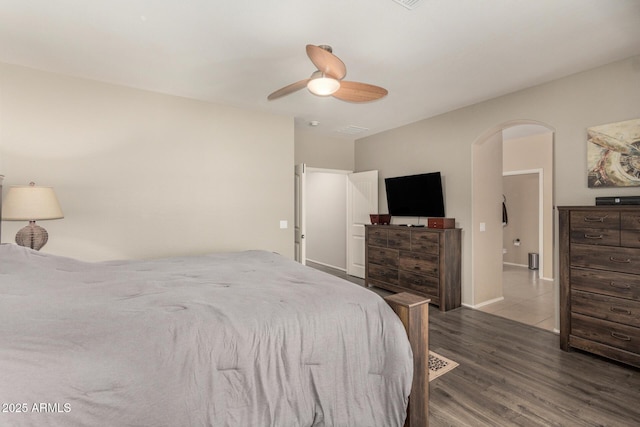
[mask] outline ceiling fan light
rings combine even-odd
[[[310,92],[316,95],[321,96],[328,96],[336,92],[340,87],[340,82],[333,78],[323,76],[316,78],[312,79],[307,83],[307,87]]]

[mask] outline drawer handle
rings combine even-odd
[[[627,258],[628,259],[621,259],[613,257],[609,257],[610,261],[618,263],[631,263],[631,259]]]
[[[603,239],[603,235],[602,234],[598,235],[594,235],[586,234],[583,236],[587,239]]]
[[[631,341],[631,337],[627,335],[612,331],[611,333],[610,331],[610,335],[615,338],[624,341]]]
[[[610,311],[616,313],[631,315],[631,311],[629,310],[616,307],[610,307]]]
[[[630,285],[625,283],[619,284],[613,281],[612,280],[609,284],[611,287],[619,289],[623,289],[627,290],[630,289]]]
[[[584,221],[587,222],[604,222],[604,219],[607,218],[608,215],[603,216],[605,217],[584,217]]]

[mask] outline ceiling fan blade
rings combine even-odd
[[[270,94],[267,98],[269,100],[273,100],[282,97],[299,90],[306,87],[307,84],[310,79],[305,79],[300,81],[299,81],[289,85],[277,90]]]
[[[388,91],[381,87],[363,83],[347,81],[340,81],[340,89],[331,95],[343,101],[354,102],[366,102],[379,99],[387,95]]]
[[[306,45],[306,51],[308,56],[317,69],[326,75],[334,78],[340,80],[346,76],[346,66],[339,58],[327,50],[315,45]]]

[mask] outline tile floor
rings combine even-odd
[[[504,300],[479,308],[479,310],[519,322],[535,326],[550,331],[554,331],[555,325],[554,293],[554,282],[539,279],[537,270],[530,270],[526,267],[505,265],[503,271],[503,286]],[[350,281],[364,287],[364,280],[348,275],[342,271],[308,261],[307,265]],[[392,293],[385,290],[376,288],[369,288],[384,297]]]
[[[553,331],[555,327],[555,311],[554,282],[539,279],[537,270],[530,270],[526,267],[504,265],[503,272],[503,292],[504,300],[480,308],[478,310],[548,330]]]

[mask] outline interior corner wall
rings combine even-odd
[[[346,170],[350,171],[354,169],[354,141],[349,139],[339,138],[334,138],[322,135],[312,129],[296,129],[295,134],[295,165],[303,163],[310,167],[342,170]]]
[[[586,129],[592,126],[640,118],[640,55],[466,107],[355,141],[355,171],[378,169],[381,181],[386,177],[440,170],[443,175],[447,216],[455,217],[457,225],[463,228],[463,253],[462,296],[464,304],[472,304],[473,295],[471,266],[472,244],[469,231],[479,224],[472,224],[472,160],[472,144],[492,129],[501,129],[502,125],[517,120],[530,120],[545,124],[555,131],[554,155],[555,199],[556,205],[593,205],[596,196],[638,194],[638,188],[608,189],[588,189],[587,181]],[[386,196],[381,185],[379,196],[380,212],[386,211]],[[557,241],[557,226],[553,240]]]
[[[4,192],[10,186],[34,182],[54,187],[65,215],[65,219],[41,223],[49,231],[49,241],[42,251],[87,260],[144,258],[254,249],[269,250],[293,259],[293,206],[294,120],[290,117],[277,116],[39,71],[0,63],[0,154],[5,181]],[[3,221],[3,242],[12,242],[16,232],[25,223]],[[279,220],[286,220],[291,227],[281,230]]]

